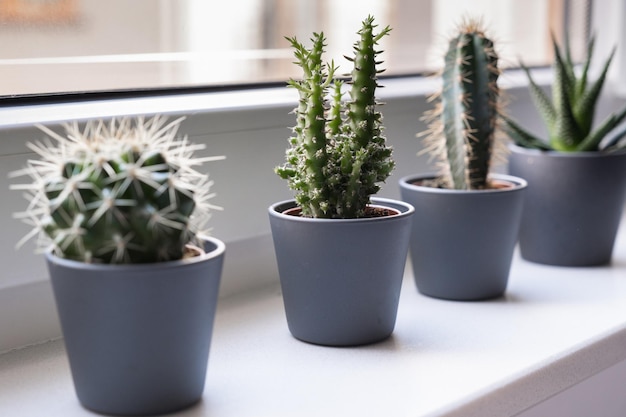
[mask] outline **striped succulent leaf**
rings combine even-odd
[[[503,116],[507,131],[513,140],[520,146],[545,150],[553,150],[565,152],[609,150],[626,147],[626,143],[622,140],[626,135],[626,127],[616,132],[616,130],[626,117],[626,108],[611,114],[596,126],[594,124],[597,106],[615,50],[615,48],[606,60],[596,80],[589,80],[589,70],[594,52],[595,38],[591,38],[587,46],[586,55],[580,72],[576,72],[576,64],[572,61],[569,40],[566,38],[565,47],[561,48],[553,37],[552,41],[555,54],[553,65],[554,79],[551,99],[534,81],[528,68],[522,64],[529,82],[529,90],[536,107],[544,122],[549,138],[544,139],[529,132],[511,118]]]

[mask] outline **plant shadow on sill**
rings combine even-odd
[[[290,335],[292,341],[314,349],[324,349],[342,351],[349,351],[358,350],[365,351],[369,350],[382,351],[395,351],[400,349],[400,345],[396,338],[394,338],[393,332],[389,337],[382,340],[365,344],[355,345],[328,345],[312,343],[307,341],[298,339],[292,335]]]
[[[203,397],[199,401],[185,409],[175,412],[171,415],[182,417],[189,416],[189,417],[196,416],[200,416],[211,415],[210,411],[211,409],[210,405],[211,399],[211,394],[205,386],[205,391]]]
[[[590,267],[555,267],[555,274],[544,274],[540,277],[535,277],[530,274],[516,277],[514,282],[503,296],[495,299],[482,301],[487,306],[496,306],[500,308],[516,308],[521,305],[542,305],[577,304],[581,306],[593,304],[610,302],[615,299],[619,299],[621,295],[619,288],[626,288],[625,274],[622,266],[616,268],[614,263],[612,266]]]
[[[503,296],[492,299],[473,302],[463,302],[481,304],[486,308],[496,307],[497,308],[517,308],[521,305],[541,305],[570,303],[590,304],[605,300],[611,296],[611,292],[608,288],[606,292],[598,291],[591,293],[585,292],[583,287],[578,290],[565,292],[558,289],[561,284],[550,284],[549,288],[544,287],[540,288],[519,290],[515,289],[508,290]]]

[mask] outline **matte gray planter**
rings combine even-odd
[[[348,219],[315,219],[283,214],[286,209],[297,207],[293,200],[283,201],[270,206],[269,215],[288,326],[291,333],[297,339],[316,344],[334,346],[351,346],[368,344],[384,340],[392,334],[395,324],[402,282],[407,256],[411,219],[415,209],[409,205],[399,201],[375,198],[373,204],[397,209],[401,214],[374,218]]]
[[[626,152],[614,153],[601,153],[597,152],[575,153],[545,152],[512,146],[509,161],[509,173],[527,179],[529,186],[526,195],[519,242],[521,255],[524,259],[538,263],[563,266],[592,266],[608,264],[611,260],[615,238],[623,212],[626,189]]]
[[[48,252],[47,261],[76,392],[81,404],[86,408],[103,414],[124,415],[151,415],[172,412],[189,406],[200,400],[203,392],[225,247],[221,241],[208,237],[205,243],[207,254],[185,260],[166,262],[157,264],[115,265],[88,264],[59,258]]]
[[[508,188],[472,191],[450,190],[414,185],[415,181],[434,178],[433,174],[406,176],[399,181],[402,198],[414,206],[416,211],[412,227],[410,254],[416,286],[419,292],[430,297],[462,301],[482,300],[501,296],[506,290],[513,255],[517,240],[521,217],[523,200],[526,183],[523,179],[502,175],[492,175],[492,179],[512,183],[514,187]]]

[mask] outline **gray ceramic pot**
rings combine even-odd
[[[402,199],[415,207],[416,213],[413,221],[410,253],[415,282],[419,292],[428,296],[442,299],[471,301],[499,297],[505,292],[521,219],[523,196],[527,183],[523,179],[502,175],[493,175],[491,179],[512,184],[510,188],[471,191],[451,190],[415,185],[416,181],[434,178],[433,174],[406,176],[399,181]]]
[[[126,265],[105,265],[89,264],[58,258],[48,252],[47,261],[77,397],[85,408],[104,414],[123,415],[151,415],[172,412],[189,406],[200,400],[203,392],[225,247],[221,241],[208,237],[205,243],[207,254],[185,260],[148,264]]]
[[[521,255],[524,259],[538,263],[563,266],[592,266],[608,264],[611,260],[615,238],[623,212],[626,189],[626,152],[614,153],[589,152],[583,153],[542,152],[513,146],[509,159],[509,173],[527,179],[529,186],[526,195],[519,242]]]
[[[352,219],[315,219],[283,214],[286,210],[297,206],[293,200],[276,203],[269,208],[269,216],[279,272],[288,327],[292,335],[300,340],[316,344],[334,346],[352,346],[372,343],[387,339],[394,330],[401,287],[407,256],[411,219],[415,209],[409,205],[399,201],[375,198],[373,204],[398,210],[399,214],[384,217]]]

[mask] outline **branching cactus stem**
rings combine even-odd
[[[391,29],[387,27],[375,34],[374,18],[370,16],[363,21],[358,40],[354,46],[354,56],[349,58],[353,65],[350,81],[349,100],[343,101],[342,81],[335,78],[336,67],[334,63],[324,64],[321,59],[324,52],[325,40],[323,33],[313,33],[311,48],[307,48],[295,38],[287,38],[293,48],[297,63],[303,70],[303,80],[290,80],[288,85],[297,89],[299,94],[299,106],[295,109],[296,122],[290,142],[291,147],[286,150],[286,164],[276,168],[276,174],[288,180],[290,188],[296,192],[295,198],[304,216],[323,218],[352,218],[365,216],[370,197],[381,189],[379,183],[384,182],[394,168],[394,162],[391,158],[392,149],[386,145],[383,134],[382,115],[377,109],[378,103],[375,97],[379,64],[377,47],[378,41],[388,34]]]

